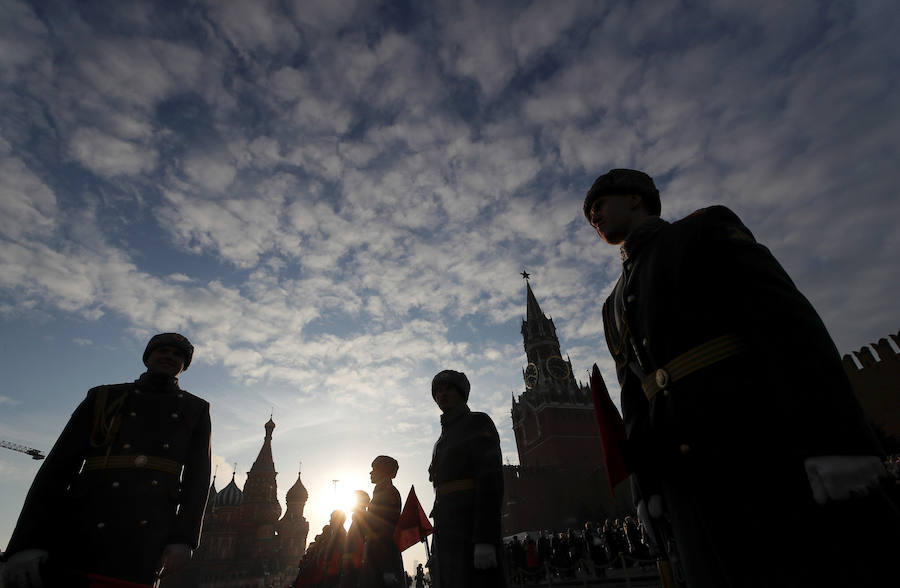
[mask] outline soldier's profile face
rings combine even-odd
[[[373,462],[371,471],[370,472],[370,479],[371,483],[376,484],[386,480],[390,480],[391,478],[389,473],[384,466]]]
[[[456,387],[446,383],[442,383],[437,386],[434,397],[435,401],[438,405],[442,412],[446,412],[454,408],[463,402],[463,397]]]
[[[154,373],[161,374],[174,377],[183,371],[185,359],[183,353],[179,348],[167,345],[163,345],[156,348],[151,351],[147,358],[147,367],[149,372]]]
[[[641,197],[636,195],[605,195],[597,198],[592,204],[589,215],[591,224],[595,229],[600,238],[612,245],[618,245],[624,242],[628,235],[645,216],[641,204]]]

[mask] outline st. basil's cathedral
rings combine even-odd
[[[273,461],[271,442],[275,424],[271,418],[265,425],[265,435],[262,447],[248,474],[243,490],[238,487],[232,473],[232,480],[220,491],[216,491],[214,478],[210,488],[200,543],[188,567],[160,583],[163,588],[250,588],[288,585],[296,576],[299,562],[305,550],[310,525],[302,514],[309,495],[299,476],[286,495],[287,508],[282,517],[282,508],[277,498],[276,472]]]

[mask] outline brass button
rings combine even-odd
[[[171,416],[173,419],[177,419],[179,417],[178,413],[174,412],[171,415]]]
[[[105,523],[101,522],[97,524],[97,528],[99,529],[103,529],[105,527]]]
[[[146,520],[141,520],[139,523],[140,526],[146,526],[148,523],[148,521]]]
[[[138,388],[137,387],[134,391],[135,394],[140,394],[141,392],[142,391]]]
[[[158,481],[156,480],[152,480],[151,482],[151,486],[155,487],[158,486]]]
[[[646,348],[647,347],[649,346],[649,341],[646,337],[642,339],[642,346]]]
[[[113,488],[118,488],[120,485],[121,484],[117,481],[115,481],[111,484]]]
[[[636,300],[636,296],[634,294],[630,294],[626,299],[626,300],[628,303],[632,303]]]
[[[679,449],[682,454],[688,454],[691,450],[691,449],[690,445],[686,444],[681,444],[679,448]]]
[[[632,264],[630,263],[626,263],[624,267],[625,270],[627,271],[631,271],[632,267]]]
[[[122,445],[123,449],[127,449],[126,450],[131,448],[131,444],[127,443],[126,443]]]
[[[169,447],[170,447],[168,443],[164,443],[162,446],[163,449],[169,449]]]
[[[669,375],[665,369],[660,368],[656,371],[655,376],[655,380],[658,387],[664,389],[668,385],[669,381]]]
[[[129,413],[130,418],[131,417],[135,417],[137,416],[136,412],[133,411]]]
[[[664,389],[662,393],[665,397],[669,396],[670,392],[668,389]]]
[[[148,462],[148,460],[147,456],[143,455],[138,455],[134,460],[134,465],[137,467],[141,467],[145,466]]]
[[[183,398],[183,393],[178,393],[177,396],[177,398]]]

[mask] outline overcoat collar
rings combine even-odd
[[[180,391],[179,385],[177,377],[172,377],[154,373],[148,371],[142,374],[135,383],[141,389],[151,393],[167,393]]]
[[[461,403],[460,405],[441,415],[440,419],[442,427],[445,427],[457,421],[471,412],[467,404]]]
[[[629,234],[624,243],[620,248],[620,253],[623,263],[629,259],[633,259],[638,253],[643,246],[650,242],[659,230],[670,224],[656,215],[648,217],[636,228]]]

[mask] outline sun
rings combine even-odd
[[[311,528],[319,529],[329,522],[331,513],[336,510],[344,511],[346,517],[345,528],[349,528],[351,519],[350,515],[356,501],[355,491],[360,490],[365,491],[370,497],[373,486],[367,477],[367,472],[362,474],[347,471],[335,472],[332,478],[322,483],[317,496],[313,500],[313,493],[310,492],[311,501],[307,504],[310,518]],[[311,526],[318,522],[318,527]]]

